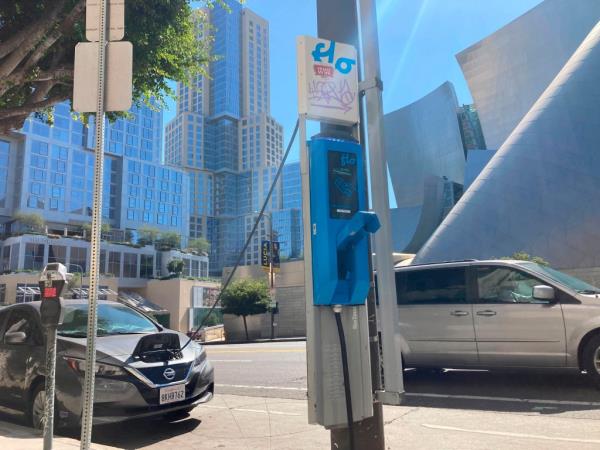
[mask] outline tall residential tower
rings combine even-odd
[[[216,274],[225,266],[234,264],[268,191],[282,157],[283,127],[270,116],[269,53],[269,27],[267,21],[233,0],[227,0],[230,11],[218,7],[202,11],[207,15],[214,34],[213,52],[218,58],[209,66],[209,77],[196,77],[189,85],[179,84],[177,90],[178,94],[177,115],[166,127],[165,156],[168,163],[180,166],[189,173],[191,178],[189,238],[204,237],[211,243],[211,267]],[[258,264],[260,241],[267,238],[271,227],[270,221],[272,216],[268,215],[261,225],[243,260],[245,264]],[[269,210],[278,210],[281,203],[280,193],[276,192],[269,205]],[[202,40],[205,30],[199,28],[197,37]]]

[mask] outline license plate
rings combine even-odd
[[[159,403],[160,405],[167,404],[179,401],[185,400],[185,384],[180,384],[163,388],[160,389]]]

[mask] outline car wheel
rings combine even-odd
[[[600,335],[592,337],[585,347],[582,354],[583,361],[582,362],[583,367],[593,382],[600,387]]]
[[[43,430],[45,423],[45,418],[46,396],[45,387],[44,383],[39,383],[33,391],[30,400],[27,417],[30,424],[34,429]]]

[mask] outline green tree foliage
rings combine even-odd
[[[523,251],[518,251],[520,252],[516,252],[510,256],[506,257],[502,257],[501,259],[512,260],[518,260],[529,261],[545,266],[550,266],[549,262],[542,258],[537,256],[532,256],[527,253]]]
[[[206,239],[202,238],[194,238],[196,239],[191,239],[188,243],[188,249],[197,253],[208,253],[210,250],[210,245],[208,241]]]
[[[183,271],[184,267],[184,263],[183,260],[179,259],[172,259],[167,265],[167,270],[168,268],[169,272],[174,274],[178,276],[180,276]]]
[[[84,233],[84,236],[87,241],[91,240],[91,235],[92,227],[91,223],[85,223],[81,225],[81,229]],[[102,223],[101,226],[101,238],[103,239],[107,239],[107,235],[111,232],[112,228],[110,224],[106,223]]]
[[[155,241],[159,249],[162,250],[180,249],[181,245],[181,237],[178,233],[174,232],[162,232],[159,238]]]
[[[85,0],[0,0],[0,133],[19,128],[30,113],[38,112],[52,122],[50,106],[72,98],[74,53],[75,46],[78,42],[85,41]],[[206,14],[199,10],[192,9],[190,0],[126,0],[125,5],[125,40],[133,42],[133,94],[135,103],[148,102],[150,98],[156,98],[161,106],[167,97],[174,94],[167,84],[168,79],[183,82],[191,80],[197,75],[205,75],[207,65],[210,61],[211,35],[207,32],[199,43],[196,37],[200,26],[209,29]],[[201,4],[212,6],[217,3],[223,7],[222,0],[204,0]]]
[[[270,309],[271,297],[267,284],[262,280],[243,279],[231,283],[226,290],[222,292],[221,296],[222,312],[228,314],[234,314],[243,318],[246,340],[248,340],[248,332],[246,318],[249,315],[254,315],[266,312]]]
[[[148,245],[152,244],[156,242],[160,234],[160,230],[153,227],[144,226],[138,229],[138,243],[141,245]]]
[[[27,231],[43,233],[45,229],[45,222],[42,216],[36,213],[30,213],[18,212],[13,215],[13,219],[18,222],[25,227]]]

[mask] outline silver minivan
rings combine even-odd
[[[596,382],[600,383],[600,289],[549,267],[526,261],[502,260],[453,262],[401,267],[395,267],[399,321],[405,367],[450,368],[569,368],[586,371]]]

